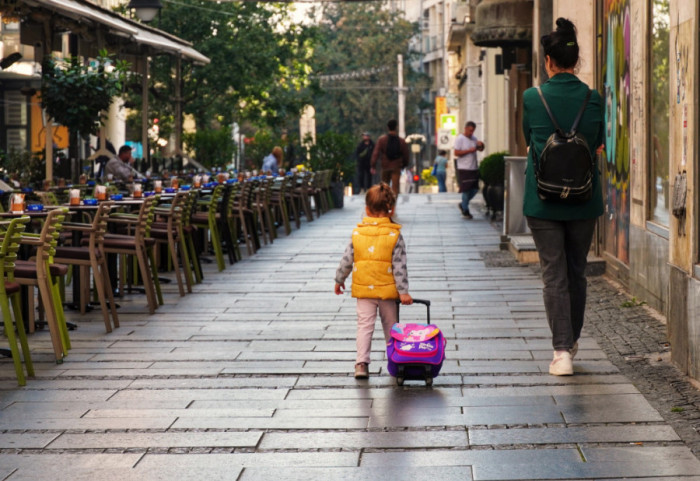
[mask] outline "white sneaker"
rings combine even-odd
[[[571,353],[568,351],[554,351],[553,361],[550,364],[549,371],[550,375],[563,376],[573,375],[574,373]]]
[[[578,351],[578,342],[575,342],[575,343],[571,350],[570,351],[572,361],[573,361]]]

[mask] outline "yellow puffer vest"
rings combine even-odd
[[[352,239],[354,254],[354,262],[352,280],[352,296],[356,298],[395,299],[399,297],[392,271],[392,254],[399,236],[401,226],[393,223],[389,218],[383,218],[365,217],[353,232]]]

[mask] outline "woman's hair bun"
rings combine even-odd
[[[561,17],[556,20],[557,31],[563,34],[576,34],[576,30],[574,24],[569,20],[565,18]]]

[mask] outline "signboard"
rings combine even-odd
[[[448,128],[442,128],[438,130],[437,137],[437,147],[440,149],[448,150],[452,149],[455,137],[456,136],[452,135],[452,131]]]
[[[435,122],[436,143],[437,145],[437,134],[441,126],[440,124],[442,115],[448,114],[447,101],[445,97],[435,97],[435,118],[436,124]]]
[[[456,137],[457,133],[457,116],[453,114],[442,114],[440,118],[438,130],[443,129],[450,129],[451,135]]]
[[[453,109],[458,109],[459,107],[459,97],[457,94],[453,93],[448,93],[447,96],[447,104],[448,108]]]

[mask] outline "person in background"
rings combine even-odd
[[[112,175],[112,177],[115,181],[128,182],[132,182],[135,172],[132,166],[130,165],[134,163],[134,159],[131,154],[132,149],[129,145],[125,145],[120,148],[116,157],[112,157],[106,164],[104,170],[105,175]]]
[[[269,172],[273,175],[277,175],[279,172],[279,168],[283,158],[283,151],[281,147],[275,146],[270,154],[264,158],[262,163],[261,172],[265,173]]]
[[[484,144],[473,135],[476,128],[476,124],[469,120],[465,125],[463,133],[459,134],[455,140],[454,147],[454,153],[457,158],[456,162],[457,176],[459,184],[459,190],[462,194],[462,200],[459,206],[463,218],[468,219],[473,219],[469,209],[469,203],[478,191],[479,176],[478,163],[476,152],[484,150]]]
[[[356,148],[355,152],[356,166],[356,184],[353,189],[355,194],[360,194],[367,191],[371,187],[372,183],[371,160],[373,151],[375,146],[373,141],[371,139],[369,132],[364,132],[362,135],[362,139]]]
[[[573,364],[584,320],[587,285],[585,274],[587,260],[597,219],[604,211],[600,175],[594,162],[593,184],[591,200],[577,204],[566,204],[543,200],[538,196],[533,157],[540,155],[549,137],[555,129],[536,88],[530,88],[523,93],[523,133],[529,146],[523,211],[532,234],[539,257],[544,285],[543,296],[547,320],[552,333],[553,359],[549,367],[549,373],[557,376],[574,374]],[[549,79],[539,87],[554,116],[562,128],[567,129],[571,126],[590,88],[573,74],[579,62],[579,50],[575,27],[571,21],[560,17],[556,22],[556,30],[542,37],[541,43],[545,57],[545,68]],[[604,128],[604,103],[599,93],[593,88],[577,130],[586,139],[591,154],[602,151]]]
[[[398,317],[396,302],[397,298],[404,305],[412,304],[413,300],[408,291],[408,277],[405,242],[400,232],[401,225],[394,223],[392,217],[395,212],[397,198],[389,184],[383,182],[370,188],[365,196],[366,208],[366,216],[354,230],[335,275],[335,295],[342,295],[345,288],[345,281],[352,271],[352,296],[357,299],[357,328],[355,378],[364,379],[369,378],[369,369],[371,344],[378,310],[381,320],[385,341],[389,343],[391,329]]]
[[[381,167],[381,181],[391,185],[391,187],[397,197],[399,195],[401,171],[409,165],[409,151],[405,140],[399,136],[397,130],[398,122],[392,118],[387,124],[388,133],[380,137],[377,142],[371,158],[371,174],[375,174],[378,160]]]
[[[447,192],[446,185],[446,168],[448,160],[447,157],[447,151],[443,150],[439,150],[434,162],[436,166],[436,176],[438,183],[438,191],[441,193]]]

